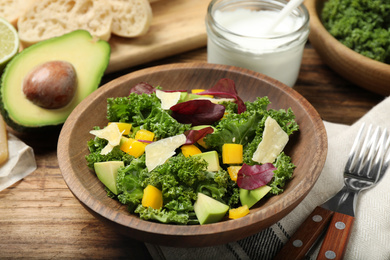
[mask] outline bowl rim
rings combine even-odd
[[[209,227],[216,227],[222,233],[238,230],[243,227],[247,227],[250,222],[254,228],[256,222],[259,221],[258,216],[263,214],[267,217],[260,220],[265,221],[271,225],[275,223],[270,218],[276,214],[264,212],[267,209],[260,209],[246,218],[237,219],[233,221],[226,221],[205,225],[184,225],[164,224],[142,220],[133,214],[126,214],[119,212],[114,215],[107,211],[100,210],[105,206],[96,197],[85,189],[82,183],[78,180],[68,164],[70,158],[69,154],[70,132],[65,130],[71,127],[79,115],[83,110],[82,105],[92,101],[120,82],[144,75],[158,71],[168,71],[173,68],[190,69],[228,70],[251,76],[260,77],[263,81],[275,84],[285,94],[298,101],[313,118],[309,118],[316,121],[315,130],[319,132],[320,136],[319,141],[316,145],[323,148],[321,152],[317,151],[316,157],[319,161],[310,169],[313,174],[309,188],[299,199],[293,196],[287,197],[283,201],[277,200],[271,204],[285,209],[289,209],[288,212],[281,211],[277,212],[282,218],[286,215],[301,202],[304,197],[308,194],[319,177],[325,162],[327,151],[327,136],[324,124],[318,113],[315,109],[306,99],[293,89],[276,80],[259,73],[245,69],[232,66],[211,64],[202,62],[198,63],[181,63],[156,66],[135,71],[117,78],[105,84],[82,101],[72,112],[66,121],[61,131],[58,142],[57,154],[59,163],[59,167],[66,184],[70,190],[83,206],[104,218],[114,222],[122,226],[133,229],[136,232],[145,232],[150,235],[175,236],[179,235],[185,238],[199,237],[215,234],[215,229]],[[294,189],[299,190],[303,184],[300,182]],[[133,226],[128,226],[132,224],[136,224]],[[175,227],[173,229],[166,227]]]

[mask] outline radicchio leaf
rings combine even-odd
[[[189,130],[184,132],[185,136],[186,134],[187,139],[185,144],[193,144],[204,137],[208,134],[210,134],[214,132],[214,129],[211,127],[205,127],[205,128],[198,130]]]
[[[226,78],[222,78],[224,79],[221,79],[211,88],[202,92],[196,93],[199,95],[212,95],[217,97],[226,98],[234,98],[238,106],[238,114],[239,114],[246,111],[246,107],[242,99],[239,97],[235,87],[235,84],[233,80]]]
[[[157,90],[154,87],[149,84],[145,82],[140,82],[130,89],[130,94],[133,93],[139,94],[139,95],[144,93],[147,94],[151,94],[155,92]]]
[[[244,164],[238,173],[237,178],[237,185],[241,188],[248,190],[252,190],[260,187],[265,185],[270,182],[274,174],[273,171],[277,169],[272,163],[265,163],[267,164],[248,166],[250,165]]]
[[[176,104],[169,109],[173,112],[171,116],[181,123],[186,124],[192,124],[193,126],[202,125],[210,125],[216,121],[219,120],[224,116],[225,108],[223,105],[215,104],[208,100],[198,100],[194,99],[196,100],[192,100]]]

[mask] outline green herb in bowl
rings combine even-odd
[[[329,0],[324,3],[324,7],[321,14],[322,21],[324,26],[329,32],[333,36],[343,44],[349,48],[369,58],[385,63],[390,64],[390,2],[377,0]]]

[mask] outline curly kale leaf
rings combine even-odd
[[[274,194],[276,195],[282,193],[284,189],[284,187],[287,181],[291,179],[295,166],[292,162],[290,157],[288,156],[283,152],[277,157],[275,164],[274,165],[278,169],[274,171],[274,175],[272,181],[267,185],[271,186],[270,194]]]
[[[139,95],[135,93],[132,93],[127,97],[109,98],[107,108],[107,117],[110,122],[122,122],[131,123],[134,128],[140,128],[148,130],[154,133],[156,139],[160,139],[175,135],[180,134],[190,129],[190,125],[181,124],[171,117],[170,111],[161,109],[161,103],[154,93],[149,95],[147,94],[143,94]]]
[[[142,185],[141,178],[142,172],[146,171],[145,166],[145,156],[142,156],[136,159],[135,159],[128,165],[124,167],[119,169],[116,181],[117,181],[117,186],[119,193],[117,197],[119,201],[123,204],[128,205],[129,211],[132,212],[136,208],[139,203],[140,205],[143,195],[143,191],[144,187]]]
[[[204,139],[207,145],[214,148],[221,153],[223,144],[228,143],[235,143],[245,145],[255,136],[256,128],[256,123],[262,118],[257,114],[252,115],[246,112],[239,114],[227,114],[225,118],[221,120],[219,124],[216,127],[217,130],[213,133],[208,135]]]
[[[114,147],[112,151],[106,155],[101,155],[100,153],[102,149],[106,146],[108,142],[107,140],[96,137],[95,138],[88,141],[87,145],[90,152],[89,154],[85,156],[87,163],[88,167],[92,169],[94,169],[94,163],[98,162],[111,161],[123,161],[126,166],[128,164],[135,158],[119,149],[119,147]]]
[[[193,223],[193,218],[189,217],[194,214],[193,205],[197,198],[197,193],[202,192],[224,203],[229,203],[230,198],[227,190],[233,187],[234,183],[230,178],[227,172],[223,170],[215,173],[207,171],[207,162],[198,157],[184,157],[181,153],[179,155],[171,158],[164,164],[159,166],[150,172],[143,171],[138,175],[140,182],[140,186],[145,187],[148,185],[152,185],[162,191],[164,206],[162,210],[154,210],[138,207],[136,212],[140,213],[140,218],[151,219],[168,223],[172,223],[183,224],[184,216],[188,216],[186,224]],[[174,218],[175,215],[180,216],[179,220]],[[233,198],[233,203],[238,203]]]
[[[159,222],[164,223],[188,224],[192,221],[192,224],[196,224],[193,222],[197,222],[196,218],[193,217],[193,215],[191,219],[191,214],[187,213],[179,213],[175,211],[169,211],[163,208],[159,209],[154,209],[150,207],[146,208],[147,207],[143,207],[140,203],[134,212],[139,214],[140,218],[146,220]]]
[[[266,118],[269,116],[276,120],[285,132],[289,135],[298,130],[298,125],[295,121],[295,116],[290,107],[287,111],[283,109],[277,110],[271,109],[267,110],[267,108],[270,103],[268,97],[259,97],[253,102],[247,102],[245,103],[247,110],[241,114],[231,113],[228,112],[225,118],[220,121],[216,128],[217,130],[213,133],[206,136],[205,139],[206,144],[220,152],[221,152],[223,143],[236,143],[244,145],[244,162],[251,165],[255,163],[251,159],[259,143],[261,142]],[[226,111],[233,111],[235,107],[228,106]]]
[[[245,147],[244,152],[244,163],[249,165],[253,165],[252,157],[262,139],[263,134],[265,125],[265,121],[268,116],[276,120],[281,127],[288,135],[292,135],[291,134],[299,129],[299,127],[295,120],[295,116],[292,110],[290,108],[286,110],[282,109],[278,110],[271,109],[267,111],[262,120],[258,122],[257,126],[256,135],[249,144]]]
[[[255,137],[258,126],[258,123],[267,112],[267,107],[270,102],[267,96],[266,97],[258,98],[253,102],[245,102],[246,107],[246,111],[240,114],[236,114],[237,105],[233,103],[229,104],[225,104],[226,110],[226,116],[215,126],[216,130],[215,132],[206,136],[205,141],[207,145],[214,148],[221,153],[223,143],[235,143],[245,145],[250,142]]]
[[[324,26],[329,32],[332,35],[342,43],[353,50],[372,59],[387,63],[390,63],[390,2],[386,1],[360,0],[330,0],[325,2],[322,12],[322,18]]]

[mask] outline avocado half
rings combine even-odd
[[[67,34],[40,42],[25,49],[15,56],[7,65],[1,78],[0,95],[0,110],[7,124],[16,131],[23,132],[36,132],[42,130],[48,130],[52,128],[57,128],[63,124],[72,111],[84,98],[97,89],[108,65],[110,57],[110,45],[105,41],[93,38],[90,33],[84,30],[77,30]],[[48,62],[57,60],[66,61],[73,65],[77,76],[77,88],[74,97],[66,106],[56,109],[51,109],[43,108],[34,104],[26,98],[22,90],[22,84],[25,77],[32,69],[39,65]]]

